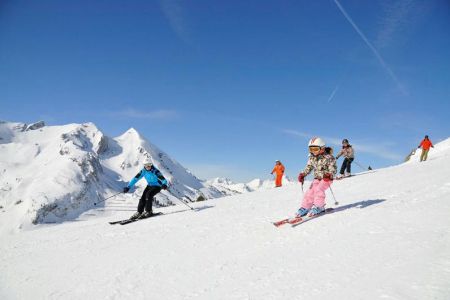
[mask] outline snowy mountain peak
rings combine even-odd
[[[39,121],[35,123],[33,123],[28,125],[25,130],[36,130],[41,128],[45,126],[45,122],[43,121]]]
[[[126,139],[137,140],[141,140],[143,139],[136,129],[135,129],[132,127],[130,128],[117,138],[118,139],[122,140]]]
[[[206,181],[209,183],[214,184],[221,184],[230,185],[235,184],[232,180],[227,178],[223,178],[217,177],[218,178],[214,178]]]
[[[108,138],[93,123],[73,124],[58,126],[45,126],[44,122],[34,123],[28,126],[24,123],[0,122],[0,210],[11,217],[7,227],[26,226],[33,223],[59,222],[77,217],[82,213],[92,208],[94,203],[106,204],[103,200],[121,189],[142,169],[144,161],[151,159],[155,165],[164,175],[170,183],[169,189],[158,194],[156,203],[163,206],[173,204],[178,198],[190,201],[220,197],[224,194],[212,186],[201,181],[175,160],[141,136],[135,129],[131,128],[117,138]],[[142,179],[136,186],[134,193],[120,196],[133,201],[140,196],[147,183]],[[2,217],[0,221],[9,219]]]

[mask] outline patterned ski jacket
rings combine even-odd
[[[153,165],[149,171],[144,168],[129,182],[128,187],[131,188],[142,178],[144,177],[146,179],[148,187],[149,186],[157,186],[161,187],[163,185],[167,185],[167,181],[160,171],[156,168]]]
[[[302,173],[308,175],[314,169],[314,179],[322,179],[324,174],[329,173],[334,177],[337,171],[336,160],[332,155],[328,154],[321,154],[317,156],[310,155],[306,166]]]
[[[344,156],[346,158],[354,158],[354,151],[351,145],[350,145],[346,147],[343,147],[336,157],[337,160],[340,156]]]

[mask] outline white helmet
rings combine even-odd
[[[321,148],[325,146],[325,141],[319,137],[314,137],[309,141],[308,146],[308,147],[315,146],[321,147]]]
[[[153,163],[151,159],[147,159],[145,160],[144,161],[144,167],[148,167],[146,166],[150,167],[154,164]]]

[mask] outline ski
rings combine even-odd
[[[336,177],[335,180],[341,180],[355,176],[357,175],[347,175],[349,176]]]
[[[294,224],[298,222],[303,218],[299,217],[291,217],[293,218],[288,218],[278,221],[271,223],[275,226],[278,227],[285,224]]]
[[[274,227],[275,226],[278,227],[289,222],[290,219],[288,218],[284,219],[283,219],[279,221],[273,222]]]
[[[114,224],[118,224],[127,220],[130,220],[128,219],[123,219],[125,220],[121,220],[109,222],[109,224],[114,225]]]
[[[335,210],[332,208],[328,208],[324,211],[316,215],[312,216],[307,216],[299,221],[294,223],[290,223],[292,227],[295,227],[301,224],[316,218],[329,213],[333,212]]]
[[[156,213],[155,213],[149,217],[145,218],[131,219],[127,219],[115,221],[110,222],[108,223],[112,225],[117,224],[124,225],[128,224],[141,220],[149,218],[160,215],[164,214],[162,212],[158,212]]]
[[[324,214],[332,212],[335,209],[331,208],[326,208],[325,211],[319,214],[314,216],[296,217],[289,218],[283,219],[279,221],[273,222],[272,224],[277,227],[287,224],[289,224],[293,226],[293,227],[313,218],[315,218]]]

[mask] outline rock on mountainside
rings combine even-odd
[[[170,182],[170,188],[157,196],[157,204],[162,205],[170,205],[175,200],[193,201],[219,197],[225,195],[222,191],[200,180],[180,164],[158,148],[144,139],[136,130],[131,129],[115,139],[107,137],[92,123],[57,126],[47,126],[42,122],[29,125],[22,123],[14,123],[1,121],[0,126],[0,211],[3,215],[1,219],[5,221],[6,214],[19,223],[18,226],[47,222],[58,222],[75,218],[98,202],[121,190],[126,184],[141,168],[144,160],[150,158]],[[140,194],[146,183],[142,180],[137,184],[134,197]],[[133,197],[132,193],[122,197]]]

